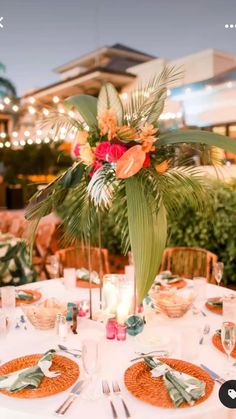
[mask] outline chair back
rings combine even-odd
[[[79,246],[81,247],[71,247],[66,249],[62,249],[56,252],[62,271],[63,268],[72,267],[77,269],[82,267],[88,269],[89,269],[89,258],[91,262],[91,270],[96,271],[101,279],[105,273],[106,274],[110,272],[109,266],[108,251],[107,249],[102,249],[95,247]]]
[[[206,277],[208,282],[215,282],[213,271],[214,264],[217,262],[217,256],[207,250],[195,247],[174,247],[165,249],[162,260],[161,271],[169,270],[175,275],[179,275],[187,278],[191,278],[199,276]]]
[[[54,223],[41,223],[43,224],[39,224],[35,237],[35,247],[37,255],[43,258],[47,256],[52,253],[51,250],[51,244],[54,232],[56,227]]]

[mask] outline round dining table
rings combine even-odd
[[[87,337],[98,337],[100,341],[100,362],[99,377],[108,381],[111,387],[112,380],[117,380],[120,386],[122,395],[129,409],[132,419],[236,419],[236,409],[229,409],[223,406],[218,396],[220,385],[215,381],[213,392],[207,400],[196,406],[185,408],[162,408],[151,405],[136,398],[127,390],[124,381],[124,373],[131,364],[131,359],[136,357],[136,352],[145,349],[140,337],[127,336],[126,341],[106,340],[105,325],[101,322],[80,317],[78,321],[78,335],[69,333],[64,345],[70,348],[76,348],[80,349],[82,340]],[[196,357],[190,361],[197,365],[203,364],[222,375],[227,366],[227,357],[212,345],[211,338],[216,329],[220,328],[223,320],[221,315],[213,313],[202,305],[203,312],[192,318],[189,313],[179,319],[173,319],[157,314],[149,325],[149,321],[145,327],[152,327],[153,332],[164,329],[172,340],[171,358],[181,359],[183,342],[181,336],[186,324],[194,324],[196,318],[200,316],[203,328],[206,323],[210,325],[210,334],[206,336],[202,345],[198,345]],[[17,328],[13,326],[5,338],[0,339],[0,356],[1,364],[24,355],[41,354],[52,348],[56,349],[59,342],[55,329],[45,330],[37,330],[28,321],[26,330],[22,328]],[[0,393],[0,419],[51,419],[56,417],[55,410],[59,407],[69,394],[69,390],[51,396],[37,399],[27,399],[13,398]],[[69,419],[113,419],[112,412],[108,399],[101,393],[101,397],[95,400],[87,400],[81,393],[64,416]],[[40,291],[42,295],[41,302],[51,297],[64,302],[73,302],[89,298],[89,290],[85,288],[66,289],[61,278],[24,285],[19,288],[36,289]],[[207,297],[212,297],[226,295],[233,291],[207,283]],[[112,394],[112,398],[117,410],[119,418],[125,418],[125,413],[120,399]],[[99,308],[99,289],[93,289],[92,294],[94,314]],[[83,368],[81,360],[59,351],[61,355],[67,356],[79,364],[81,375],[83,375]],[[15,320],[22,314],[21,308],[17,307],[14,313]],[[191,289],[191,284],[189,280],[188,285]],[[236,366],[234,371],[236,380]]]

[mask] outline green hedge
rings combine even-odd
[[[213,203],[211,198],[209,205],[209,210],[203,213],[197,212],[193,209],[187,206],[183,207],[180,213],[176,216],[172,215],[169,219],[169,237],[168,246],[195,246],[207,249],[218,255],[219,260],[224,262],[225,266],[224,277],[224,283],[236,282],[236,180],[230,184],[212,181],[213,195]],[[119,232],[114,222],[114,214],[112,214],[102,221],[103,246],[108,248],[111,253],[121,253],[120,238]]]
[[[203,213],[195,211],[187,206],[183,208],[176,218],[172,217],[169,221],[171,236],[170,234],[168,246],[198,246],[209,250],[218,255],[219,260],[224,262],[225,266],[224,277],[224,283],[236,282],[236,193],[236,180],[230,184],[219,182],[213,182],[212,186],[214,191],[212,206],[209,210]]]

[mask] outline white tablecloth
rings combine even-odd
[[[123,383],[123,373],[130,364],[130,359],[136,356],[134,352],[141,349],[140,345],[135,338],[129,337],[126,342],[108,341],[105,337],[105,329],[102,324],[84,319],[79,319],[79,335],[69,335],[66,346],[80,348],[82,337],[97,334],[101,336],[101,376],[110,380],[115,379],[119,381],[123,395],[132,414],[132,419],[236,419],[236,409],[227,409],[220,402],[218,398],[219,384],[215,384],[213,393],[207,401],[195,407],[184,409],[165,409],[154,407],[136,399],[127,391]],[[1,341],[0,350],[0,360],[4,362],[23,355],[37,353],[42,353],[56,346],[58,341],[54,331],[38,331],[29,326],[27,331],[15,329],[9,333],[5,341]],[[28,419],[55,418],[54,410],[63,402],[69,391],[47,398],[30,400],[11,398],[0,394],[0,419]],[[80,396],[65,416],[69,419],[87,418],[112,419],[111,410],[107,400],[102,397],[98,400],[94,401],[83,400]],[[63,284],[60,280],[49,280],[30,285],[33,288],[39,288],[44,298],[53,297],[61,300],[74,301],[89,297],[87,289],[77,289],[72,292],[66,291]],[[198,364],[203,363],[221,374],[226,364],[226,356],[215,349],[208,338],[203,345],[199,345],[199,351],[198,358],[192,362]],[[157,316],[156,327],[164,325],[168,327],[174,343],[172,357],[180,358],[181,354],[179,338],[179,332],[184,326],[185,322],[189,320],[188,316],[179,320],[172,319],[164,320],[161,316]],[[221,326],[222,317],[205,310],[207,317],[202,319],[203,324],[207,322],[211,325],[211,332]],[[209,284],[207,288],[208,296],[224,295],[230,291]],[[119,414],[119,418],[125,417],[120,400],[113,398]],[[98,308],[98,290],[93,290],[94,306]],[[19,307],[16,311],[16,316],[21,314]],[[82,370],[80,359],[79,364]],[[28,284],[25,288],[29,288]]]

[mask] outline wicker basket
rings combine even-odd
[[[169,317],[172,318],[178,318],[183,316],[190,308],[192,304],[193,300],[192,294],[187,297],[176,296],[175,294],[166,292],[160,292],[151,295],[152,302],[156,310],[165,314]]]
[[[50,329],[55,327],[55,323],[57,315],[58,314],[66,315],[67,311],[67,309],[65,305],[61,305],[57,304],[53,306],[47,306],[47,302],[43,303],[43,304],[36,306],[30,305],[32,306],[21,306],[25,315],[33,326],[38,329],[45,330]]]

